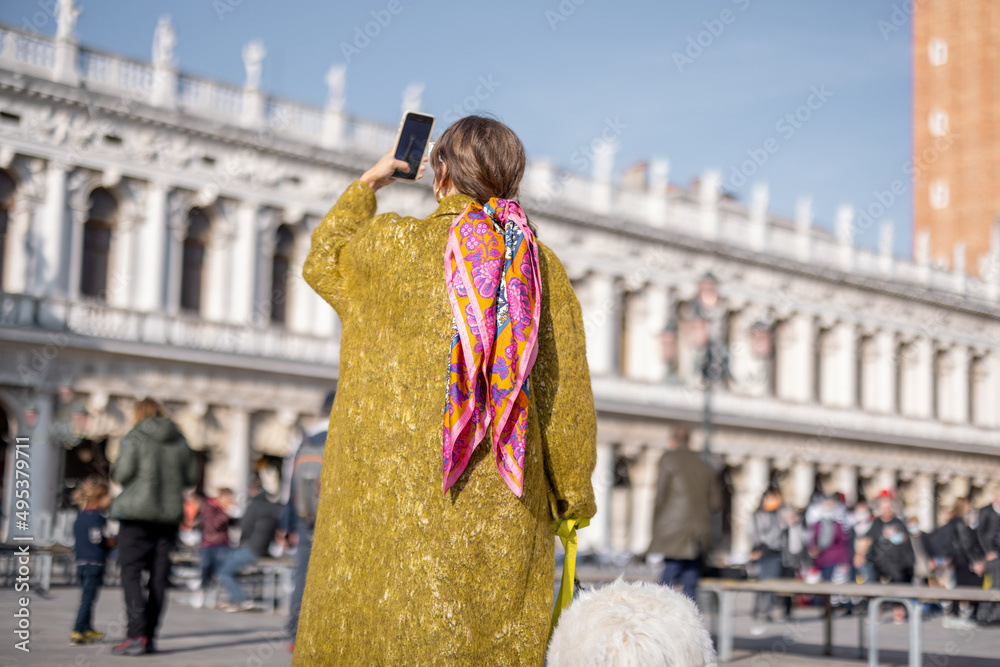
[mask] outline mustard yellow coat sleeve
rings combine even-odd
[[[363,290],[369,285],[366,260],[369,256],[364,247],[364,230],[374,222],[377,205],[375,193],[368,185],[360,181],[354,181],[345,191],[312,233],[310,252],[303,266],[303,276],[307,283],[343,317],[352,300],[348,296],[352,291]],[[399,217],[394,214],[387,214],[378,218]]]
[[[595,516],[596,508],[591,478],[596,462],[596,415],[587,361],[581,308],[564,268],[551,250],[540,243],[540,266],[543,286],[539,350],[535,366],[531,373],[532,387],[536,396],[545,465],[553,497],[554,519],[589,518]]]

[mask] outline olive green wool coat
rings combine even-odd
[[[489,436],[480,444],[461,478],[446,495],[442,489],[442,437],[452,319],[444,278],[445,246],[452,221],[471,199],[460,194],[443,199],[434,214],[423,220],[389,213],[376,216],[376,198],[367,184],[352,183],[314,232],[303,274],[307,282],[336,309],[342,322],[340,377],[325,452],[320,503],[293,665],[543,665],[553,599],[554,518],[590,517],[596,512],[591,480],[596,454],[596,424],[580,308],[562,265],[550,250],[540,244],[542,295],[538,356],[530,377],[529,435],[525,452],[524,496],[518,499],[505,484],[495,465]]]

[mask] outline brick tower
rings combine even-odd
[[[964,262],[968,273],[979,274],[997,248],[1000,221],[1000,0],[923,0],[915,3],[913,56],[914,60],[914,149],[913,162],[914,194],[914,243],[920,256],[921,237],[928,234],[930,261],[954,267],[954,261]],[[965,253],[954,247],[959,243],[965,243]]]

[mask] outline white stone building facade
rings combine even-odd
[[[151,64],[81,47],[74,33],[75,12],[66,10],[55,39],[0,26],[0,405],[6,418],[3,531],[12,531],[13,436],[31,437],[32,528],[46,534],[58,523],[56,495],[68,473],[66,459],[84,442],[111,460],[136,400],[151,394],[168,404],[205,463],[205,487],[242,487],[255,460],[291,454],[297,426],[314,418],[324,395],[336,383],[339,329],[335,313],[300,279],[310,233],[342,190],[391,145],[396,130],[345,115],[343,67],[330,68],[326,108],[313,108],[269,96],[259,88],[263,44],[243,49],[247,80],[242,89],[184,74],[173,59],[174,33],[167,18],[156,27]],[[728,348],[730,375],[713,390],[711,446],[726,479],[731,554],[738,560],[749,552],[748,518],[768,484],[780,485],[791,503],[803,507],[815,489],[843,492],[850,500],[891,487],[927,529],[939,523],[955,497],[971,495],[979,501],[1000,477],[1000,238],[977,276],[932,267],[922,239],[914,262],[893,258],[891,228],[884,227],[878,253],[851,244],[857,223],[850,205],[838,209],[834,236],[814,228],[810,203],[804,198],[793,221],[769,214],[767,186],[758,185],[748,206],[721,195],[719,173],[708,171],[691,190],[668,187],[668,163],[659,159],[621,185],[613,179],[614,138],[595,137],[591,174],[567,174],[540,160],[529,166],[521,202],[569,271],[583,306],[598,419],[599,455],[594,480],[600,513],[581,537],[585,550],[644,552],[649,544],[657,462],[675,425],[693,427],[695,448],[701,446],[704,390],[698,369],[698,334],[683,319],[707,270],[718,278],[720,299],[709,329]],[[380,208],[426,216],[436,205],[427,185],[401,183],[380,192]],[[675,359],[664,358],[663,331],[679,321]],[[764,329],[773,341],[771,354],[754,354],[753,334]]]

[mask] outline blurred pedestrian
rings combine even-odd
[[[898,515],[894,494],[887,490],[881,492],[877,498],[879,513],[862,541],[863,548],[859,548],[855,556],[855,566],[870,563],[876,582],[887,583],[912,583],[915,560],[915,555],[906,525]],[[895,621],[900,624],[904,618],[904,608],[900,605],[896,605],[893,612]]]
[[[813,560],[812,566],[819,570],[821,581],[839,584],[849,582],[851,574],[851,553],[849,535],[843,524],[845,514],[836,493],[824,497],[817,512],[816,521],[811,529],[809,553]],[[850,602],[841,596],[833,596],[832,602],[835,607]]]
[[[928,548],[928,535],[924,533],[920,527],[918,518],[913,516],[905,518],[905,521],[914,553],[913,583],[917,585],[927,585],[930,574],[930,556]]]
[[[768,488],[763,495],[758,508],[753,514],[751,527],[752,541],[751,562],[756,570],[757,577],[761,582],[782,578],[784,570],[784,553],[787,549],[789,527],[781,494],[777,488]],[[776,622],[775,611],[776,595],[772,592],[758,593],[753,615],[756,619],[762,613],[769,622]],[[790,610],[790,599],[783,598],[786,619]]]
[[[114,544],[107,531],[107,523],[104,515],[111,503],[108,483],[100,477],[92,476],[83,481],[74,494],[74,499],[79,509],[74,525],[74,550],[78,581],[82,591],[80,605],[71,637],[71,644],[83,644],[99,641],[105,634],[95,630],[93,623],[93,608],[97,600],[104,577],[107,556]]]
[[[933,556],[948,559],[952,572],[947,583],[948,588],[961,587],[969,587],[982,588],[985,557],[976,535],[970,525],[971,504],[968,499],[960,498],[954,502],[948,522],[929,537],[928,546]],[[973,629],[977,626],[972,617],[973,609],[970,605],[951,602],[950,611],[943,620],[944,627],[952,629]]]
[[[653,534],[649,552],[663,554],[665,559],[661,583],[670,587],[680,584],[685,595],[696,602],[696,590],[703,562],[711,547],[710,519],[712,513],[721,511],[722,501],[716,473],[700,456],[689,449],[689,433],[686,427],[678,426],[674,430],[665,453],[660,458],[654,510]]]
[[[1000,482],[992,488],[992,502],[979,510],[976,532],[980,548],[984,554],[984,586],[988,580],[988,585],[991,590],[1000,590]],[[982,623],[994,623],[1000,620],[1000,603],[993,602],[980,604],[977,609],[977,620]]]
[[[275,537],[282,510],[281,506],[271,501],[265,492],[260,479],[255,476],[248,486],[249,501],[240,521],[241,534],[239,547],[227,554],[219,572],[220,580],[228,595],[229,601],[223,610],[233,612],[246,611],[254,608],[254,601],[248,598],[236,578],[241,572],[269,555],[269,549]]]
[[[118,547],[128,626],[126,639],[111,650],[115,655],[138,655],[154,652],[156,634],[167,603],[167,586],[171,566],[170,555],[177,541],[179,525],[183,519],[183,491],[197,483],[197,461],[186,440],[158,402],[146,397],[135,406],[135,426],[121,441],[120,452],[112,473],[112,480],[124,488],[112,503],[110,516],[120,522]],[[149,572],[148,583],[142,584],[143,572]]]
[[[296,562],[293,591],[290,602],[289,619],[286,629],[290,650],[294,650],[303,595],[312,547],[314,530],[319,505],[321,474],[329,421],[336,393],[332,391],[326,396],[317,421],[304,431],[303,439],[293,458],[289,500],[283,512],[278,535],[279,543],[296,543]]]
[[[847,518],[848,535],[855,581],[860,584],[874,579],[874,575],[866,560],[857,558],[857,553],[867,548],[865,542],[867,534],[871,527],[874,517],[867,502],[862,499],[856,503],[854,508]]]
[[[324,461],[322,491],[293,664],[542,664],[550,628],[553,598],[554,522],[589,519],[596,511],[591,478],[596,459],[596,422],[580,306],[564,269],[550,249],[538,243],[516,198],[525,166],[524,148],[510,128],[491,118],[472,116],[457,121],[442,134],[431,152],[439,208],[426,220],[377,212],[376,190],[392,182],[395,170],[410,167],[388,153],[345,192],[315,230],[303,271],[304,279],[338,311],[342,324],[340,378]]]
[[[231,551],[229,529],[233,522],[232,514],[236,511],[236,503],[234,493],[228,488],[220,488],[215,498],[205,497],[201,505],[201,521],[202,533],[200,549],[201,571],[201,588],[194,595],[193,606],[199,608],[204,605],[215,576],[220,572]]]

